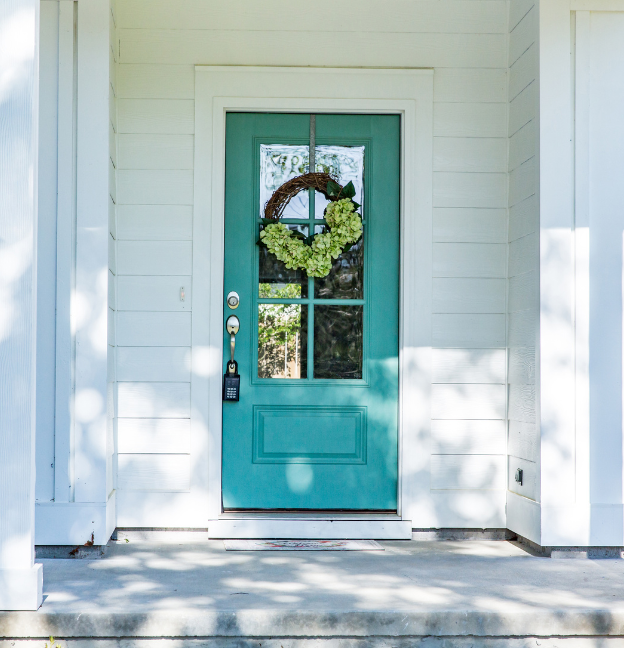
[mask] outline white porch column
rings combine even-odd
[[[624,55],[621,40],[624,23],[623,0],[549,0],[540,4],[540,327],[541,356],[541,544],[547,546],[624,546],[624,442],[623,421],[624,349],[623,278],[624,217],[621,210],[624,132],[620,108],[624,94],[621,71]]]
[[[39,0],[4,0],[0,4],[0,610],[36,610],[42,602],[42,566],[34,564],[35,430],[36,274],[37,182]]]
[[[58,199],[57,218],[56,371],[55,472],[53,501],[38,500],[36,510],[36,545],[79,545],[92,540],[96,545],[106,544],[115,526],[115,494],[112,475],[112,388],[108,381],[109,339],[109,310],[108,306],[109,252],[112,241],[109,231],[109,209],[112,171],[109,148],[110,112],[114,107],[110,81],[111,45],[109,34],[111,15],[109,0],[59,0],[58,5]]]
[[[570,0],[554,0],[540,4],[539,60],[540,98],[540,320],[539,325],[540,363],[539,396],[541,427],[541,544],[547,546],[585,544],[571,528],[579,522],[576,461],[575,340],[574,206],[573,197],[572,123],[570,41]]]

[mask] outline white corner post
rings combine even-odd
[[[624,53],[621,43],[624,9],[623,0],[549,0],[540,3],[540,335],[541,465],[541,546],[622,546],[624,542],[624,443],[622,410],[623,394],[623,273],[624,221],[621,210],[624,131],[620,108],[624,94],[621,71]]]
[[[0,367],[0,610],[36,610],[42,603],[42,566],[34,564],[35,456],[36,282],[38,96],[39,0],[4,0],[0,4]]]
[[[73,313],[76,334],[75,409],[74,506],[87,512],[84,522],[94,535],[95,544],[105,544],[110,536],[107,520],[107,509],[113,496],[110,442],[107,425],[108,286],[109,264],[109,69],[110,59],[109,24],[110,8],[107,0],[82,0],[78,3],[77,72],[78,94],[77,117],[76,278]]]
[[[545,546],[576,544],[571,528],[577,519],[576,495],[575,398],[574,244],[574,231],[571,94],[570,31],[570,0],[553,0],[540,5],[539,77],[540,81],[540,299],[539,345],[540,351],[541,477],[541,544]]]

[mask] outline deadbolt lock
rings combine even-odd
[[[227,304],[230,309],[236,309],[239,305],[239,294],[234,291],[232,291],[228,293],[226,301],[227,301]]]

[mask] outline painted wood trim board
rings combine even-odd
[[[317,112],[388,112],[402,115],[402,274],[400,345],[400,513],[405,521],[411,520],[410,503],[429,497],[428,470],[410,465],[419,454],[419,441],[414,433],[415,425],[428,439],[430,432],[429,396],[431,389],[431,269],[432,193],[433,75],[432,70],[403,70],[255,68],[228,68],[196,66],[195,133],[195,201],[193,275],[207,277],[202,286],[195,285],[192,333],[193,354],[191,375],[193,427],[203,430],[208,426],[210,442],[207,451],[209,466],[209,515],[214,521],[221,518],[220,492],[222,303],[223,244],[224,129],[226,110]],[[256,520],[246,526],[240,537],[266,537],[269,528]],[[297,523],[288,521],[280,532],[297,538]],[[209,403],[198,396],[204,390],[210,394]],[[335,99],[335,85],[340,86],[342,99]],[[419,474],[417,481],[405,476]],[[284,88],[288,88],[289,96],[284,98]]]

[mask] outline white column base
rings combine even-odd
[[[42,605],[43,589],[43,570],[41,564],[36,564],[32,567],[24,569],[0,569],[0,610],[4,611],[17,610],[36,610]]]

